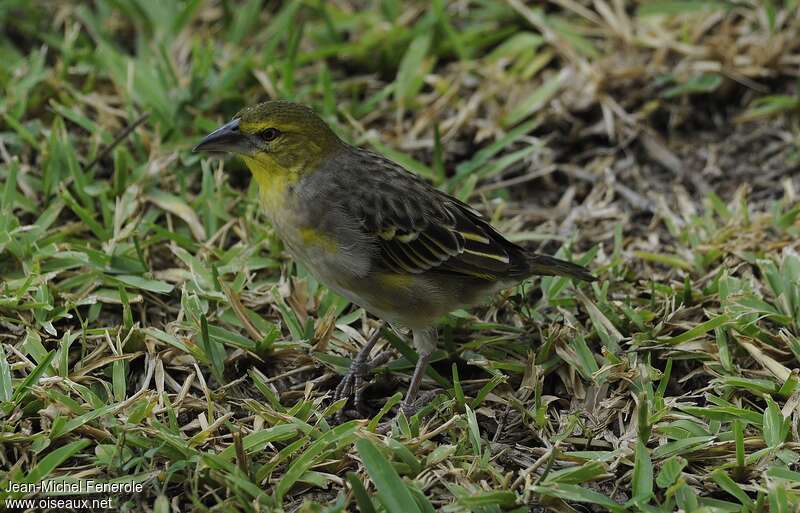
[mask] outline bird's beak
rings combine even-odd
[[[204,138],[193,148],[193,152],[205,151],[220,152],[227,152],[241,154],[250,154],[253,150],[253,146],[248,136],[240,131],[239,126],[240,122],[239,119],[234,119],[215,130],[209,134]]]

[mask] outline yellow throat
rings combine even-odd
[[[255,157],[243,156],[245,162],[259,186],[262,205],[271,217],[286,207],[287,193],[289,185],[297,182],[299,178],[298,170],[286,169],[279,165],[272,159],[268,157],[259,158]]]

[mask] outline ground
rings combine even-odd
[[[42,497],[18,485],[81,480],[141,483],[141,492],[113,494],[118,511],[385,511],[389,513],[444,511],[796,511],[800,506],[800,201],[800,10],[796,0],[724,1],[371,2],[154,1],[72,3],[8,0],[0,5],[0,86],[0,475],[0,500]],[[440,347],[423,387],[436,396],[418,415],[400,420],[387,435],[376,431],[401,399],[415,360],[405,333],[385,328],[377,350],[390,349],[401,358],[378,369],[366,393],[366,417],[336,424],[331,396],[345,368],[379,321],[328,291],[292,262],[261,213],[249,174],[240,162],[194,155],[190,147],[242,107],[272,97],[309,103],[348,141],[380,151],[482,211],[504,234],[527,247],[581,262],[600,278],[591,285],[551,277],[532,280],[470,311],[457,311],[442,320]]]

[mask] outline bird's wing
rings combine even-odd
[[[525,274],[527,267],[522,250],[502,237],[477,211],[464,203],[434,188],[415,175],[377,154],[365,151],[359,155],[362,179],[351,185],[346,206],[349,213],[378,244],[382,267],[399,274],[417,274],[427,272],[445,272],[489,279]]]

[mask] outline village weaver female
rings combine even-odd
[[[327,287],[386,321],[410,328],[415,348],[419,356],[402,407],[406,413],[413,412],[422,378],[437,343],[436,320],[452,310],[475,304],[490,294],[513,286],[533,275],[560,275],[591,282],[594,278],[587,269],[569,262],[527,251],[504,238],[474,208],[439,190],[380,154],[344,143],[309,107],[285,101],[270,101],[241,110],[232,120],[203,138],[193,151],[219,151],[240,155],[260,187],[260,203],[291,255]],[[379,330],[366,343],[335,393],[337,400],[352,394],[357,410],[360,406],[363,379],[377,362],[368,360]]]

